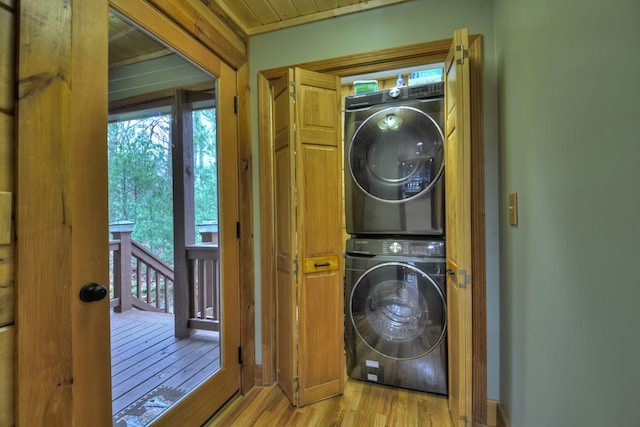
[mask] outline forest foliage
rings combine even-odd
[[[151,116],[111,122],[108,127],[109,197],[109,224],[128,222],[134,222],[133,240],[137,241],[169,265],[173,265],[173,176],[171,156],[171,114],[157,114]],[[214,223],[218,221],[216,134],[216,118],[215,109],[209,108],[193,112],[194,193],[195,201],[195,224]]]

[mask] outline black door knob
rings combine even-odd
[[[106,297],[107,293],[107,289],[105,286],[95,283],[87,283],[81,288],[80,293],[80,299],[84,302],[90,302],[99,301]]]

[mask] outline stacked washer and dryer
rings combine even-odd
[[[345,98],[345,198],[346,228],[351,237],[346,242],[345,265],[345,333],[348,373],[351,378],[444,395],[447,395],[447,364],[444,214],[444,138],[442,129],[444,113],[443,82],[354,95]]]

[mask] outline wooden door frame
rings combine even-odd
[[[246,391],[254,385],[255,349],[254,276],[252,182],[252,161],[248,49],[248,41],[231,29],[205,5],[199,0],[184,0],[178,4],[170,0],[109,0],[109,5],[120,11],[125,10],[140,16],[149,16],[149,10],[155,9],[157,17],[149,22],[148,30],[157,35],[161,40],[177,49],[183,56],[204,69],[212,69],[211,54],[215,55],[235,70],[236,83],[235,90],[237,98],[236,123],[237,142],[239,216],[236,231],[239,235],[239,282],[240,304],[238,308],[240,317],[241,373],[241,392]]]
[[[237,195],[229,192],[219,202],[220,214],[224,216],[225,206],[235,206],[235,219],[228,216],[223,220],[226,225],[220,232],[220,239],[230,242],[232,234],[237,238],[238,250],[231,250],[232,244],[227,244],[228,250],[222,252],[223,264],[235,258],[238,268],[232,272],[227,268],[226,280],[238,284],[239,301],[237,307],[226,307],[227,318],[237,317],[239,328],[239,349],[229,347],[223,351],[227,360],[235,360],[235,354],[242,361],[239,391],[244,392],[253,385],[255,353],[252,349],[254,341],[253,284],[253,268],[245,268],[253,265],[253,238],[251,198],[251,173],[251,149],[249,137],[250,127],[239,126],[239,117],[248,116],[248,68],[245,41],[225,30],[215,15],[198,0],[187,0],[177,7],[171,0],[109,0],[110,6],[145,29],[193,63],[224,81],[234,83],[217,85],[219,107],[228,99],[224,112],[234,111],[235,107],[230,100],[235,96],[238,108],[235,112],[235,128],[231,123],[230,117],[225,118],[218,114],[219,122],[223,121],[228,125],[218,130],[218,139],[225,145],[219,149],[235,146],[236,163],[234,172],[227,167],[219,169],[219,180],[226,182],[236,181]],[[169,411],[162,420],[170,425],[175,421],[171,417],[178,411]],[[229,337],[231,332],[222,325]]]
[[[262,384],[272,384],[275,377],[274,335],[273,326],[275,317],[273,292],[274,288],[275,261],[273,251],[273,159],[271,155],[272,147],[270,123],[271,107],[269,80],[281,75],[283,69],[297,67],[309,70],[337,75],[343,77],[445,61],[453,39],[435,41],[395,48],[374,51],[260,71],[258,77],[259,101],[259,132],[261,239],[260,253],[262,269],[261,277],[262,289],[262,357],[261,376]],[[486,267],[484,177],[484,143],[482,81],[482,35],[470,35],[469,40],[471,94],[472,176],[472,213],[473,302],[472,307],[473,341],[472,357],[473,361],[473,422],[486,425],[487,414],[486,337]]]
[[[253,385],[254,354],[253,285],[253,255],[251,193],[251,154],[248,89],[247,41],[234,35],[200,0],[186,0],[178,4],[169,0],[110,0],[90,2],[53,2],[42,0],[29,0],[17,8],[20,39],[18,48],[16,146],[16,319],[15,418],[18,425],[68,424],[85,425],[111,425],[111,405],[102,398],[111,391],[109,370],[96,372],[90,379],[75,374],[95,366],[96,360],[86,354],[96,350],[109,356],[109,338],[94,332],[108,321],[108,311],[97,321],[90,313],[101,304],[108,304],[108,300],[90,304],[78,302],[79,287],[89,281],[108,282],[105,252],[108,245],[107,210],[83,203],[97,189],[106,194],[106,175],[100,176],[95,172],[106,168],[106,147],[96,150],[95,145],[105,138],[107,115],[107,84],[108,6],[119,4],[139,10],[153,6],[164,9],[155,23],[169,37],[168,44],[175,45],[174,37],[184,40],[184,34],[190,34],[190,40],[183,43],[185,56],[198,64],[210,66],[209,58],[205,64],[193,57],[193,51],[219,55],[235,77],[235,87],[225,89],[237,93],[240,116],[236,121],[238,161],[239,200],[231,201],[239,205],[240,257],[240,341],[245,349],[241,391]],[[86,221],[91,213],[91,223],[99,224],[106,232],[87,235]],[[101,269],[105,272],[97,278],[93,275],[96,268]],[[87,238],[93,243],[87,252]]]

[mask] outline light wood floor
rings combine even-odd
[[[446,397],[439,396],[367,383],[353,380],[348,380],[343,395],[299,408],[293,407],[278,386],[254,387],[244,396],[238,396],[228,403],[205,427],[250,426],[267,426],[272,427],[289,426],[312,427],[362,426],[435,427],[452,427]]]

